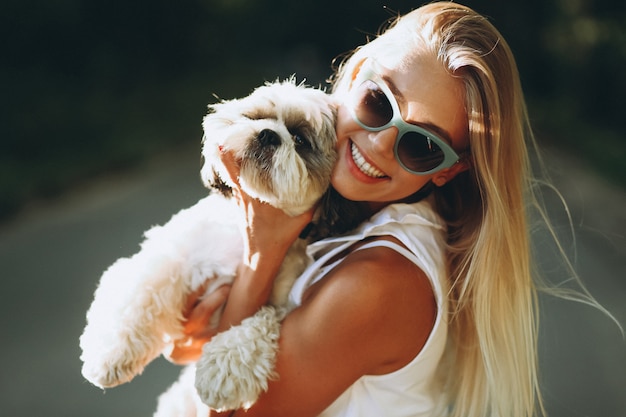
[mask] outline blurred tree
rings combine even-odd
[[[331,71],[331,60],[375,35],[385,20],[419,6],[420,2],[401,0],[363,0],[345,3],[334,0],[301,0],[296,4],[287,0],[184,0],[174,3],[165,0],[105,2],[100,0],[5,0],[0,6],[0,35],[4,41],[0,76],[3,81],[0,141],[0,218],[18,209],[23,202],[35,196],[53,195],[74,182],[113,169],[134,164],[139,159],[183,142],[201,140],[200,122],[208,102],[215,100],[212,94],[225,98],[244,95],[262,82],[295,75],[313,85],[322,84]],[[579,145],[591,142],[609,143],[614,154],[624,157],[626,124],[622,101],[626,93],[626,78],[620,75],[626,63],[626,2],[614,0],[533,0],[503,2],[469,0],[465,3],[491,18],[515,50],[534,119],[555,137],[576,138]],[[610,173],[626,182],[625,167]],[[616,166],[614,160],[604,161],[601,165]]]

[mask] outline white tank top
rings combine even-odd
[[[412,204],[396,204],[386,207],[348,235],[321,240],[310,245],[307,252],[313,262],[297,280],[290,293],[290,302],[297,306],[301,304],[303,295],[307,288],[324,277],[342,258],[326,266],[328,261],[355,243],[372,236],[392,236],[398,239],[405,247],[386,240],[377,240],[361,246],[357,250],[375,246],[384,246],[395,250],[420,267],[430,280],[438,307],[435,323],[430,335],[420,353],[408,364],[399,370],[383,375],[367,375],[360,378],[341,395],[322,413],[319,417],[423,417],[436,415],[441,391],[436,372],[445,348],[447,333],[447,284],[443,250],[445,229],[441,220],[433,211],[427,201]]]

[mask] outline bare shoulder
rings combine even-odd
[[[310,299],[304,300],[318,306],[316,314],[328,314],[332,316],[356,340],[367,343],[370,357],[378,359],[367,374],[381,374],[391,372],[404,366],[420,352],[433,327],[437,311],[434,293],[429,279],[419,267],[400,253],[387,247],[377,246],[369,248],[353,251],[316,286],[311,288]]]
[[[316,416],[362,376],[390,373],[408,364],[421,350],[432,329],[436,313],[436,305],[429,280],[415,264],[394,250],[384,247],[374,247],[351,252],[329,273],[306,293],[302,305],[291,312],[282,323],[276,369],[280,378],[270,382],[269,390],[244,414],[249,417],[283,415]]]

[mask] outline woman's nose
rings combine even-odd
[[[382,156],[389,158],[389,157],[393,157],[394,151],[394,147],[398,131],[397,128],[392,126],[386,129],[376,132],[370,132],[370,139],[372,142],[372,149]]]

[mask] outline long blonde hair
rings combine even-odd
[[[543,410],[537,375],[537,288],[533,279],[527,208],[536,201],[532,189],[527,143],[532,137],[516,64],[509,47],[500,34],[486,19],[469,8],[450,2],[439,2],[426,5],[396,20],[381,36],[357,49],[341,66],[335,80],[335,93],[347,89],[354,66],[364,57],[394,54],[409,58],[416,45],[433,53],[452,76],[460,78],[465,85],[465,102],[469,123],[469,154],[471,169],[435,191],[436,208],[448,224],[448,263],[451,287],[450,298],[452,314],[450,318],[450,363],[446,375],[447,415],[458,417],[509,416],[531,416]]]

